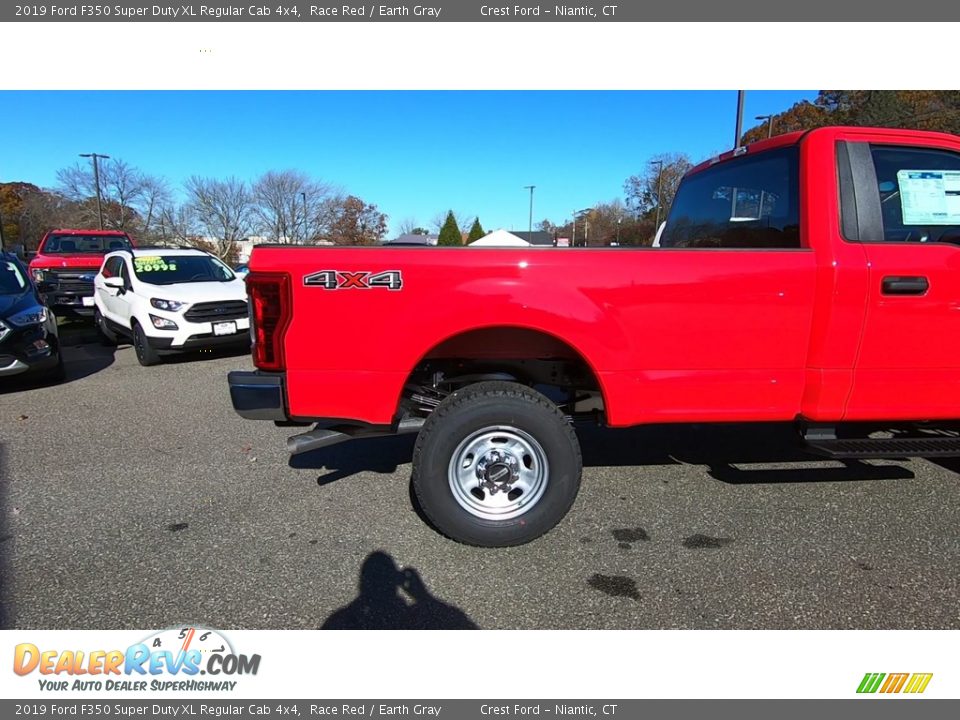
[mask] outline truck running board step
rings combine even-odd
[[[424,418],[414,417],[406,417],[394,426],[338,426],[326,428],[319,428],[287,438],[287,450],[292,456],[336,444],[353,439],[365,438],[414,433],[419,432],[424,422]]]
[[[832,458],[843,459],[893,458],[908,457],[947,457],[960,456],[960,437],[914,437],[912,438],[864,438],[842,439],[806,439],[806,447],[812,452]]]

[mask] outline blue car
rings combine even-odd
[[[46,304],[42,295],[43,285],[36,285],[25,268],[14,254],[0,251],[0,378],[7,376],[29,374],[44,380],[58,381],[64,378],[64,366],[60,348],[56,317]]]

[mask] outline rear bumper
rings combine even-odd
[[[231,399],[235,411],[242,417],[249,419],[283,421],[289,419],[286,410],[285,385],[285,373],[271,374],[259,372],[233,371],[227,375]]]

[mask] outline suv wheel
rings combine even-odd
[[[418,437],[413,458],[413,488],[425,514],[438,530],[456,541],[477,546],[498,547],[524,544],[546,533],[560,521],[571,507],[579,488],[582,466],[579,444],[574,431],[555,404],[541,394],[525,386],[508,382],[480,382],[453,393],[428,417]]]
[[[160,363],[161,359],[156,350],[151,347],[141,325],[134,321],[133,328],[133,343],[138,361],[142,366],[152,366]]]

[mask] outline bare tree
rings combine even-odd
[[[324,203],[334,196],[333,187],[321,181],[314,180],[304,173],[296,170],[268,171],[254,183],[251,191],[253,212],[260,231],[274,241],[282,243],[302,243],[318,237],[324,229]]]
[[[152,239],[156,239],[162,236],[162,231],[161,227],[164,208],[173,204],[173,200],[171,188],[165,179],[144,174],[141,177],[140,222],[139,234]]]
[[[143,189],[143,173],[122,160],[111,159],[101,165],[100,179],[103,195],[107,201],[106,222],[118,230],[133,231],[137,225],[138,215],[136,205],[142,197]]]
[[[251,199],[249,190],[245,182],[234,177],[224,179],[206,178],[193,176],[185,183],[185,191],[188,198],[189,208],[196,218],[198,228],[204,233],[206,241],[212,243],[215,253],[223,259],[235,252],[234,243],[241,241],[249,234],[252,223]]]
[[[431,220],[431,226],[438,235],[446,222],[448,213],[452,213],[459,229],[470,228],[476,216],[469,213],[463,213],[450,210],[437,213]]]
[[[122,159],[107,159],[99,164],[100,190],[105,225],[113,229],[131,231],[139,229],[139,210],[137,206],[143,195],[144,174]],[[79,163],[60,170],[57,174],[60,191],[69,199],[82,204],[85,209],[82,224],[92,225],[98,221],[96,206],[88,202],[98,196],[94,173],[90,164]]]
[[[681,179],[693,165],[686,154],[675,154],[664,153],[655,156],[646,164],[643,172],[627,179],[623,185],[628,204],[638,217],[655,210],[659,204],[661,220],[664,220],[671,206]]]
[[[159,220],[157,226],[157,233],[160,240],[164,242],[195,246],[199,235],[196,218],[189,204],[177,204],[171,201],[159,207]]]
[[[399,234],[402,235],[414,234],[418,230],[422,230],[415,218],[411,217],[406,217],[400,223],[398,229]]]

